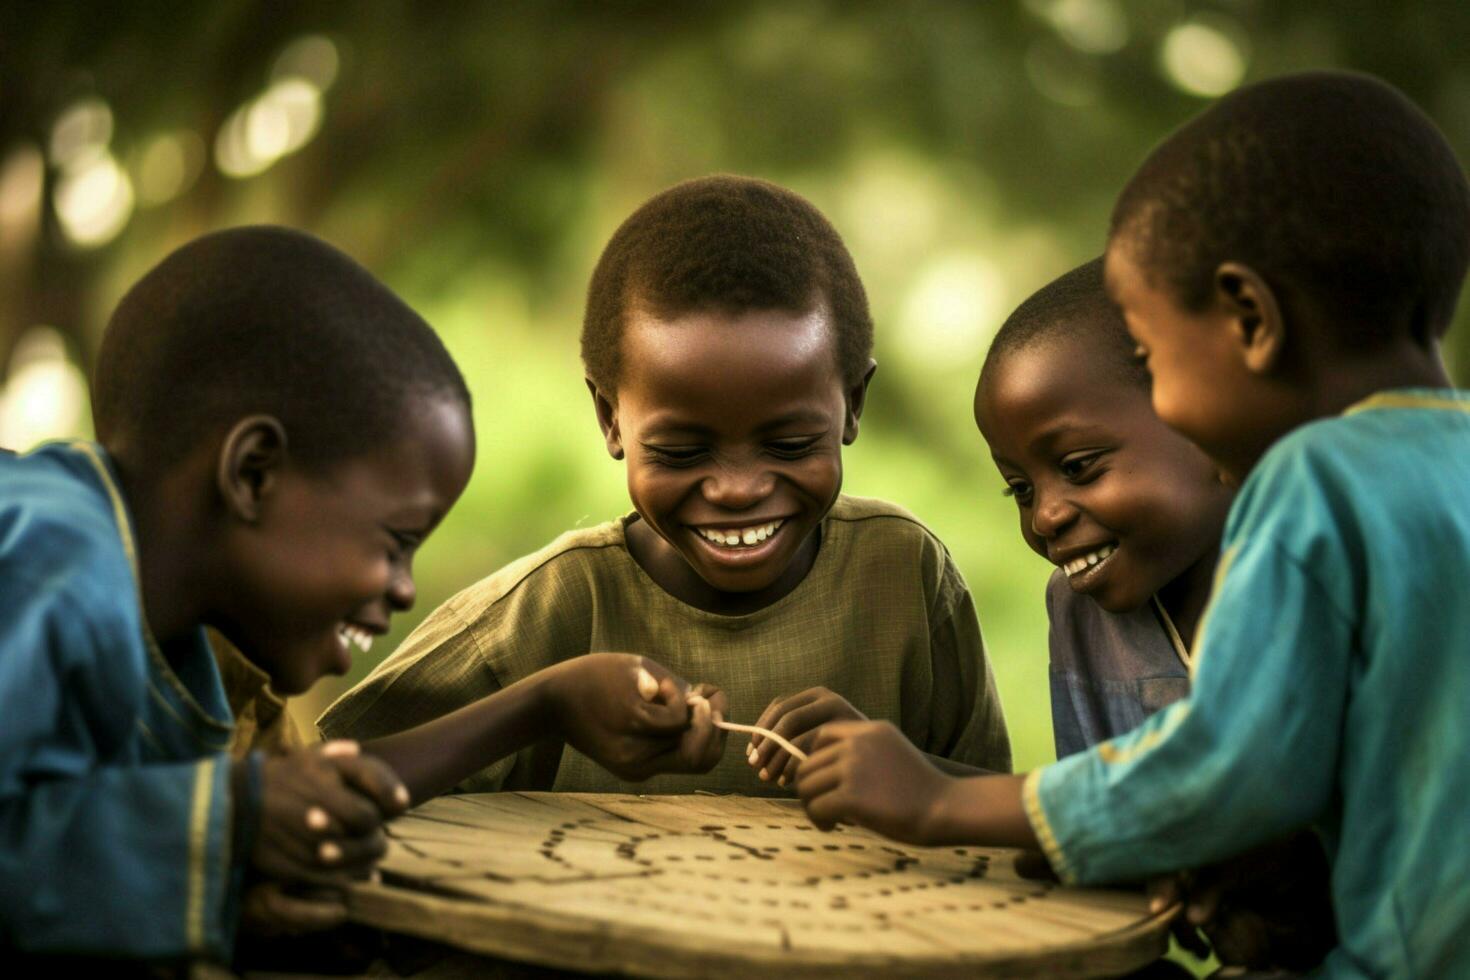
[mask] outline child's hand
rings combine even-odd
[[[866,717],[839,695],[823,687],[814,687],[794,695],[773,700],[756,722],[756,726],[776,732],[810,755],[821,726],[838,720],[867,721]],[[751,739],[747,760],[763,781],[774,781],[783,786],[794,780],[799,761],[772,739],[754,735]]]
[[[547,694],[553,723],[565,741],[623,779],[642,780],[661,772],[704,772],[714,765],[724,751],[724,732],[715,728],[712,721],[726,710],[725,694],[704,684],[693,688],[652,660],[632,654],[599,653],[578,657],[549,668]]]
[[[336,927],[347,921],[347,909],[344,895],[334,890],[319,890],[303,894],[289,893],[280,881],[257,881],[247,886],[242,897],[240,931],[253,936],[266,938],[303,935]]]
[[[364,877],[387,849],[381,823],[407,809],[409,793],[387,764],[361,753],[356,742],[335,741],[264,759],[262,766],[260,825],[251,857],[251,867],[265,878],[334,887],[354,878]]]
[[[796,770],[795,787],[811,820],[819,829],[830,830],[837,822],[855,823],[897,840],[923,845],[929,842],[938,809],[948,789],[957,781],[936,769],[892,723],[867,721],[828,723],[818,734],[812,755]]]
[[[1150,884],[1151,904],[1158,909],[1178,900],[1184,903],[1183,927],[1202,931],[1223,964],[1261,970],[1273,968],[1304,972],[1318,965],[1337,941],[1330,896],[1329,866],[1319,840],[1306,830],[1225,861]]]

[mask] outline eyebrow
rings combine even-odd
[[[1081,437],[1089,437],[1095,435],[1105,441],[1116,441],[1115,437],[1105,429],[1095,424],[1064,421],[1046,429],[1031,441],[1028,448],[1034,450],[1044,450],[1049,448],[1064,435],[1077,435]]]
[[[830,429],[827,417],[822,413],[806,410],[797,410],[760,423],[754,430],[758,433],[764,433],[798,425],[822,425],[824,432]],[[717,433],[711,427],[672,418],[667,420],[657,419],[647,427],[648,436],[663,436],[686,435],[698,438],[711,437]]]

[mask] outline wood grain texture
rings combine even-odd
[[[751,975],[775,978],[847,976],[857,971],[896,977],[1086,977],[1124,973],[1159,956],[1167,944],[1167,915],[1149,916],[1141,894],[1068,888],[1015,875],[1013,850],[991,848],[920,848],[895,843],[854,827],[823,834],[812,827],[794,801],[713,796],[644,797],[606,794],[499,793],[436,798],[392,824],[382,883],[357,886],[350,899],[354,920],[442,942],[469,951],[562,968],[661,977]]]

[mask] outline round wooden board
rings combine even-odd
[[[919,977],[1113,976],[1152,961],[1167,947],[1167,914],[1149,916],[1142,894],[1069,888],[1016,876],[1013,850],[975,847],[923,848],[897,844],[861,829],[842,827],[827,835],[812,827],[795,801],[698,795],[654,797],[599,794],[503,793],[439,797],[392,823],[382,883],[357,886],[350,897],[353,919],[385,929],[435,940],[474,952],[581,971],[671,977],[761,974],[765,977],[821,977],[862,973]]]

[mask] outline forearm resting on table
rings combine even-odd
[[[409,789],[413,802],[418,803],[449,790],[470,775],[515,752],[556,734],[547,697],[549,672],[543,671],[439,718],[412,729],[363,743],[363,750],[381,758],[394,769]]]
[[[930,845],[959,845],[966,844],[1037,849],[1039,842],[1025,812],[1022,795],[1025,776],[996,774],[948,779],[945,791],[936,797],[931,810],[926,836]]]

